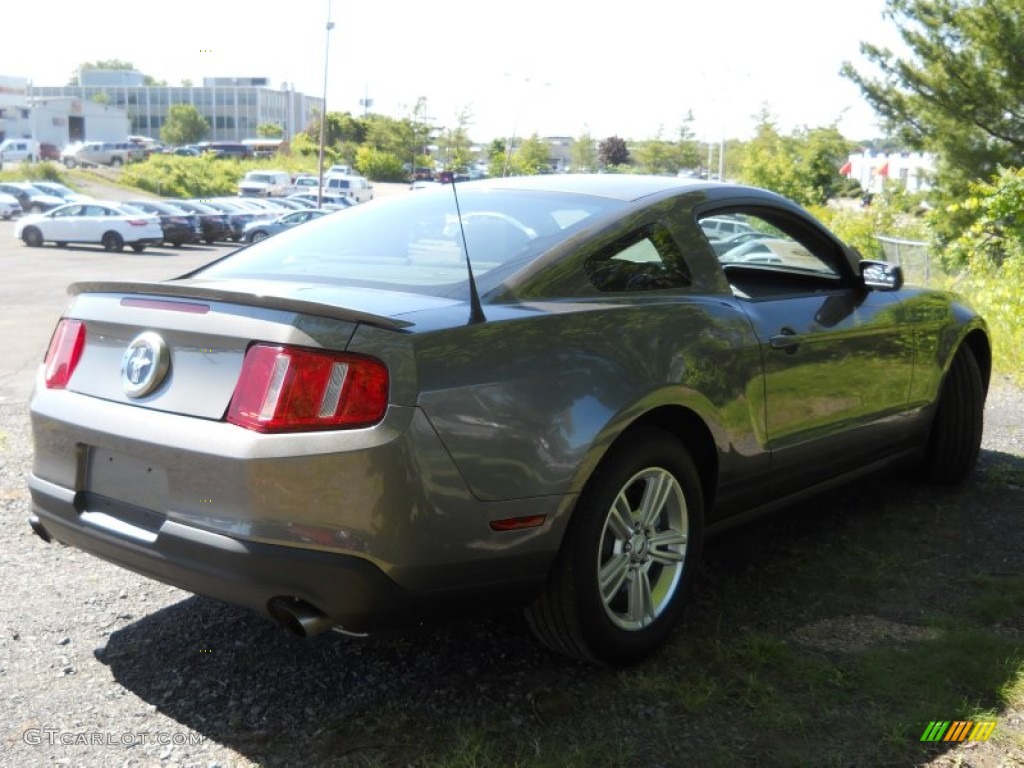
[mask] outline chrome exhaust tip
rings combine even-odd
[[[275,621],[290,632],[298,636],[305,637],[313,636],[329,630],[334,626],[334,622],[316,607],[303,600],[287,597],[277,597],[270,600],[268,604],[268,611]]]

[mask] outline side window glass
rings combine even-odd
[[[827,253],[821,253],[822,244],[813,242],[794,222],[770,221],[754,213],[713,214],[700,218],[698,222],[736,295],[747,298],[796,294],[837,287],[842,278]]]
[[[584,263],[584,269],[592,285],[598,290],[604,292],[639,292],[680,288],[691,285],[690,274],[677,244],[667,229],[659,224],[652,224],[633,231],[586,259]]]

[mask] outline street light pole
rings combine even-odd
[[[328,0],[328,10],[326,30],[325,59],[323,85],[323,96],[321,110],[321,118],[318,165],[318,184],[317,209],[322,208],[323,200],[323,174],[326,128],[327,117],[326,102],[330,40],[330,33],[334,26],[331,16],[331,8],[332,0]]]

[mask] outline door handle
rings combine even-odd
[[[769,344],[772,349],[784,350],[788,354],[795,353],[803,340],[803,337],[795,332],[792,328],[784,327],[776,334],[769,337]]]

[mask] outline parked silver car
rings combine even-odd
[[[40,368],[31,405],[35,452],[30,482],[33,530],[155,578],[264,613],[294,632],[373,632],[480,612],[524,608],[537,637],[560,653],[610,664],[634,663],[665,642],[694,582],[704,536],[750,516],[901,462],[942,483],[966,478],[978,457],[991,355],[985,322],[947,293],[904,287],[900,268],[862,259],[799,207],[769,192],[740,186],[634,175],[552,175],[467,182],[454,194],[422,193],[389,197],[285,231],[172,281],[153,283],[79,283]],[[721,263],[700,225],[704,218],[736,214],[790,244],[777,263]]]

